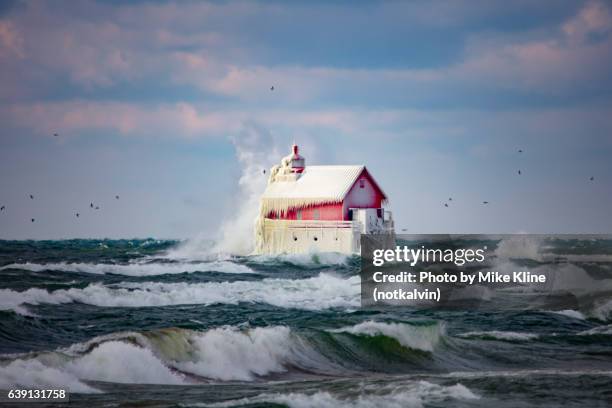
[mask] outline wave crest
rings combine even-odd
[[[429,352],[433,352],[436,347],[445,333],[445,326],[442,322],[431,325],[414,325],[402,323],[387,323],[372,321],[366,321],[353,326],[333,330],[333,332],[340,333],[348,333],[356,335],[375,336],[386,336],[395,339],[403,346],[407,348],[420,350]]]
[[[57,304],[77,302],[102,307],[140,307],[191,304],[209,305],[213,304],[264,303],[283,308],[295,308],[307,310],[319,310],[333,308],[355,308],[359,306],[359,277],[342,278],[322,273],[315,277],[304,279],[266,279],[255,281],[216,282],[196,283],[164,283],[156,282],[122,283],[113,285],[91,284],[84,288],[59,289],[51,292],[37,288],[31,288],[25,291],[19,292],[8,289],[0,289],[0,309],[13,310],[18,313],[24,313],[24,304]]]

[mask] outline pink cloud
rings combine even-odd
[[[9,57],[13,55],[24,59],[25,55],[23,48],[23,38],[18,34],[14,24],[10,21],[0,21],[0,57],[4,56]]]

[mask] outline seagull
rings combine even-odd
[[[118,200],[120,198],[119,195],[117,195],[114,197]]]
[[[594,181],[594,177],[592,175],[589,180],[592,181]]]
[[[31,194],[29,195],[30,199],[32,199],[33,201],[34,197],[32,194]]]
[[[518,170],[518,174],[521,175],[521,170]]]
[[[31,218],[31,221],[32,223],[36,221],[35,220],[34,218]]]
[[[484,203],[485,205],[489,203],[488,201],[483,201],[483,205]]]

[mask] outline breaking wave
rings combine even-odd
[[[13,269],[18,269],[39,272],[48,270],[53,271],[71,272],[95,274],[113,274],[131,276],[149,276],[169,274],[191,273],[198,272],[210,272],[243,274],[254,273],[252,269],[247,266],[227,261],[213,261],[202,263],[131,263],[127,264],[81,263],[57,263],[41,264],[33,263],[11,264],[0,267],[0,270]]]
[[[360,280],[357,276],[343,278],[328,274],[322,273],[315,277],[304,279],[275,279],[271,278],[255,281],[215,282],[192,284],[182,282],[178,283],[145,282],[139,283],[123,283],[111,285],[91,284],[84,288],[61,289],[53,291],[35,288],[20,292],[7,289],[0,289],[0,309],[24,313],[24,305],[53,304],[71,303],[75,302],[104,307],[141,307],[192,304],[210,305],[215,304],[264,303],[279,307],[312,310],[319,310],[333,308],[354,308],[359,306]]]
[[[426,404],[447,403],[451,400],[473,400],[481,398],[465,386],[459,383],[449,386],[440,385],[421,380],[419,381],[396,383],[376,389],[368,386],[356,395],[339,395],[324,391],[309,393],[267,393],[252,397],[212,404],[200,404],[201,407],[220,407],[249,406],[253,404],[280,404],[295,408],[318,407],[327,408],[348,407],[367,408],[381,407],[398,408],[412,407],[419,408]]]
[[[612,316],[612,300],[608,300],[607,302],[604,302],[593,307],[592,311],[589,315],[599,320],[606,321],[610,320]]]
[[[357,335],[374,336],[386,336],[395,339],[403,346],[409,348],[432,352],[446,332],[444,324],[440,324],[421,326],[417,326],[401,323],[385,323],[373,321],[366,321],[356,325],[339,329],[332,331],[339,333],[343,332]]]
[[[91,340],[54,351],[7,356],[2,358],[6,363],[0,363],[0,387],[40,387],[64,385],[74,392],[98,392],[86,381],[100,381],[120,383],[165,384],[182,385],[212,380],[219,381],[250,381],[279,373],[294,372],[332,375],[370,367],[372,363],[383,357],[379,370],[385,367],[384,356],[388,351],[384,343],[370,343],[353,352],[359,353],[357,360],[347,359],[346,351],[352,343],[342,333],[351,333],[357,336],[369,336],[373,333],[396,341],[408,348],[432,349],[432,344],[436,343],[437,326],[417,326],[368,322],[368,328],[362,324],[334,331],[314,331],[303,333],[284,326],[245,328],[226,326],[200,331],[172,328],[146,332],[122,332],[96,337]]]
[[[578,333],[579,336],[583,336],[602,335],[612,335],[612,325],[606,325],[604,326],[600,326],[589,329]]]
[[[507,331],[474,331],[463,333],[458,335],[458,337],[473,339],[493,340],[512,341],[527,341],[537,339],[540,335],[533,333],[527,333]]]
[[[571,318],[580,320],[584,320],[587,318],[586,317],[582,312],[571,309],[566,309],[568,310],[550,311],[546,311],[549,313],[557,314]]]
[[[502,239],[498,244],[495,253],[496,256],[503,259],[530,259],[539,261],[543,258],[540,251],[542,246],[542,239],[534,236],[524,236],[518,235]]]

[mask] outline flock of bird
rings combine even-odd
[[[95,205],[92,201],[89,206],[91,209],[96,210],[100,210],[100,206],[99,205]],[[0,212],[4,212],[6,210],[6,206],[1,204],[0,208]],[[29,194],[28,197],[29,195],[30,200],[34,200],[35,198],[33,194]],[[79,218],[80,217],[80,213],[76,212],[74,217]],[[35,218],[31,218],[29,222],[33,223],[37,220]],[[118,200],[120,199],[120,195],[115,195],[115,199]]]
[[[452,197],[449,197],[447,201],[443,203],[444,207],[449,208],[449,202],[453,201]],[[90,204],[90,208],[99,211],[100,207],[92,202]],[[5,205],[0,205],[0,212],[5,211],[6,207]],[[490,201],[483,201],[482,204],[484,205],[488,205]],[[31,194],[29,194],[29,198],[34,201],[34,196]],[[76,212],[75,215],[78,219],[80,217],[80,213]],[[523,175],[520,169],[517,170],[518,175]],[[523,149],[518,149],[518,153],[521,154],[523,153]],[[594,181],[594,177],[592,175],[589,179],[590,181]],[[60,135],[57,133],[53,133],[54,138]],[[114,199],[119,200],[119,195],[116,195]],[[35,222],[35,218],[31,218],[31,223]],[[271,86],[270,91],[274,91],[274,86]],[[263,174],[266,174],[266,170],[263,168]]]
[[[523,151],[522,149],[518,149],[518,153],[522,155]],[[482,204],[485,205],[489,204],[489,201],[483,201]],[[448,208],[449,206],[448,202],[445,202],[443,205]],[[522,175],[522,173],[520,169],[517,170],[518,175]],[[592,175],[589,179],[590,181],[594,181],[594,177]],[[449,198],[448,201],[452,201],[452,198]]]
[[[448,208],[449,207],[449,203],[453,201],[453,197],[449,197],[447,201],[443,203],[444,208]],[[482,201],[482,205],[488,205],[489,203],[489,201]],[[589,179],[591,182],[595,180],[594,176],[590,176]],[[521,169],[518,169],[517,171],[518,175],[522,175],[522,173]],[[518,153],[520,154],[524,153],[522,149],[518,149]],[[404,228],[404,229],[400,230],[404,232],[408,230]]]
[[[100,210],[100,206],[98,205],[94,205],[93,201],[90,204],[90,208],[94,210]],[[4,212],[6,210],[6,206],[1,204],[0,208],[0,212]],[[76,219],[80,217],[80,213],[76,211],[75,215]],[[32,194],[27,195],[29,196],[30,200],[34,200],[34,195]],[[31,218],[29,222],[33,223],[37,220],[35,218]],[[115,195],[115,199],[118,200],[120,199],[120,195]],[[59,136],[59,134],[57,133],[53,133],[54,138]]]

